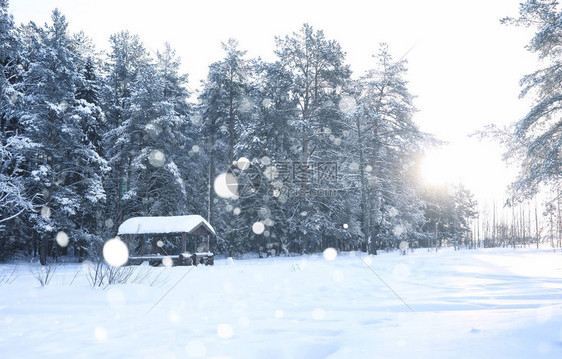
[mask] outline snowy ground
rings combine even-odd
[[[149,268],[153,275],[160,272],[165,280],[154,286],[144,283],[111,286],[104,290],[91,288],[83,271],[71,282],[80,265],[76,264],[59,266],[51,284],[41,288],[27,265],[19,264],[16,270],[17,277],[12,284],[0,284],[0,358],[184,358],[194,357],[217,358],[505,358],[562,358],[562,254],[550,251],[516,250],[441,251],[436,253],[418,250],[403,257],[394,252],[364,259],[374,269],[374,274],[361,259],[349,253],[340,253],[333,262],[317,256],[235,261],[218,260],[215,267]],[[376,272],[412,308],[413,313],[375,276]],[[14,265],[0,265],[0,274],[10,272]]]

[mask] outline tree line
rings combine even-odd
[[[537,54],[541,66],[536,71],[523,77],[520,82],[522,89],[519,97],[532,99],[533,104],[530,110],[517,121],[503,128],[493,125],[486,127],[483,133],[503,144],[506,149],[504,160],[518,166],[519,171],[517,177],[508,190],[508,198],[502,208],[498,209],[495,202],[492,209],[484,208],[482,223],[478,230],[482,232],[482,240],[489,246],[538,246],[542,242],[554,248],[562,248],[562,124],[561,116],[562,88],[560,80],[562,76],[562,64],[560,56],[562,48],[560,20],[562,20],[562,13],[558,2],[554,0],[528,0],[520,3],[518,16],[500,19],[504,25],[528,27],[534,30],[534,34],[526,47],[528,51]]]
[[[471,240],[471,220],[476,217],[476,203],[468,189],[458,187],[452,190],[428,186],[419,181],[419,162],[425,148],[436,142],[433,137],[419,130],[412,118],[416,110],[408,88],[406,60],[394,60],[387,45],[381,44],[371,70],[354,80],[340,44],[307,24],[293,34],[276,38],[275,62],[247,58],[234,39],[223,43],[225,58],[210,65],[208,75],[195,94],[188,88],[188,75],[181,72],[181,61],[170,44],[151,54],[138,36],[125,30],[110,36],[108,52],[98,51],[85,33],[69,33],[66,18],[56,9],[49,24],[38,26],[34,22],[16,27],[8,10],[8,0],[0,0],[0,260],[20,256],[38,257],[44,265],[50,256],[67,255],[85,258],[106,240],[116,235],[118,225],[129,217],[200,214],[208,218],[218,232],[212,243],[213,250],[232,255],[253,251],[263,255],[286,253],[308,253],[332,247],[342,250],[361,249],[376,254],[378,250],[396,248],[401,241],[418,248],[452,243],[461,247]],[[68,236],[68,246],[56,241],[59,231]]]

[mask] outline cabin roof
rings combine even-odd
[[[196,230],[201,227],[205,228],[209,234],[216,234],[213,227],[200,215],[184,215],[186,216],[150,217],[136,217],[130,218],[125,221],[119,226],[118,233],[119,235],[128,234],[159,234],[182,233],[192,234]]]

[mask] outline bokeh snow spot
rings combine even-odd
[[[326,248],[323,252],[323,256],[326,260],[331,261],[335,260],[336,256],[337,258],[337,253],[336,249],[329,247],[331,248]]]
[[[198,153],[200,151],[200,147],[197,145],[193,145],[191,151],[194,153]]]
[[[398,225],[393,228],[393,232],[394,236],[398,237],[402,235],[403,234],[405,230],[403,226],[402,225]]]
[[[114,225],[114,223],[112,219],[110,218],[105,221],[105,226],[108,228],[112,228]]]
[[[203,120],[203,118],[199,115],[195,115],[190,118],[192,124],[196,126],[200,126],[202,124]]]
[[[249,168],[250,164],[250,163],[249,159],[245,157],[240,157],[237,162],[236,160],[236,165],[239,169],[243,171]]]
[[[409,247],[409,246],[408,242],[404,241],[401,241],[399,245],[399,249],[402,251],[406,251]]]
[[[59,109],[63,112],[65,112],[67,110],[68,106],[68,102],[64,100],[59,103]]]
[[[347,223],[344,223],[343,226],[344,229],[348,229],[348,227],[349,227]]]
[[[88,260],[84,260],[82,263],[82,270],[87,273],[94,268],[94,263],[92,261]]]
[[[372,258],[370,257],[366,257],[364,258],[363,259],[364,263],[369,266],[372,264]]]
[[[355,111],[357,104],[355,100],[352,96],[345,95],[344,97],[343,95],[339,102],[339,110],[346,114],[349,114]]]
[[[162,132],[163,131],[162,126],[156,123],[150,123],[145,126],[145,132],[153,139],[159,136]]]
[[[267,166],[269,166],[271,163],[271,159],[267,156],[263,156],[265,157],[262,157],[260,161],[261,161],[262,165]]]
[[[275,318],[279,318],[277,319],[283,318],[284,314],[285,313],[281,310],[276,310],[274,313]]]
[[[170,322],[171,323],[176,324],[180,322],[180,318],[176,311],[172,309],[168,314],[168,319]]]
[[[367,165],[365,168],[365,171],[369,173],[372,172],[372,168],[373,169],[371,165]]]
[[[200,340],[189,340],[185,348],[188,357],[195,358],[204,358],[207,352],[207,349],[204,343]]]
[[[167,256],[163,258],[162,261],[163,266],[168,268],[173,266],[173,261],[171,257]]]
[[[164,243],[162,240],[158,240],[157,242],[157,246],[161,248],[163,247]]]
[[[51,209],[47,206],[42,206],[41,211],[41,216],[46,219],[50,218],[51,214]]]
[[[154,167],[161,167],[165,164],[166,160],[166,156],[165,155],[162,151],[158,150],[153,150],[149,155],[148,159],[150,164]]]
[[[238,184],[237,180],[235,176],[229,173],[220,173],[215,179],[214,183],[214,187],[215,193],[219,196],[223,198],[238,198]]]
[[[268,108],[273,105],[273,103],[271,99],[270,99],[267,98],[262,101],[262,106],[266,108]]]
[[[239,215],[241,213],[241,209],[239,207],[235,207],[237,208],[234,208],[233,213],[235,215]]]
[[[312,311],[312,318],[315,320],[321,320],[325,319],[325,313],[324,309],[320,308],[317,308]]]
[[[106,329],[102,327],[96,327],[94,330],[94,335],[97,340],[101,342],[106,341],[108,337]]]
[[[276,166],[267,166],[263,172],[265,177],[270,181],[277,179],[279,172]]]
[[[59,231],[56,236],[56,241],[59,246],[63,247],[67,247],[69,243],[69,239],[67,234],[63,231]]]
[[[264,217],[268,217],[270,215],[270,211],[269,208],[263,206],[259,208],[258,212],[260,216]]]
[[[226,323],[222,323],[217,326],[217,336],[222,339],[226,339],[230,338],[234,335],[234,331],[231,325]]]
[[[398,215],[399,214],[398,210],[394,207],[392,207],[388,210],[388,214],[390,217],[394,217]]]
[[[260,222],[255,222],[252,226],[252,230],[254,233],[258,235],[263,233],[265,229],[264,223]]]
[[[108,241],[104,244],[103,249],[103,255],[106,262],[110,265],[116,267],[122,266],[127,262],[129,253],[127,246],[119,237],[115,237],[115,238]]]
[[[239,111],[243,113],[247,113],[251,111],[252,109],[252,103],[246,98],[244,98],[241,102],[238,107]]]

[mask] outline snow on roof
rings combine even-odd
[[[119,227],[118,234],[153,234],[176,233],[190,233],[202,225],[211,233],[216,234],[213,228],[201,215],[187,215],[183,216],[155,217],[135,217],[125,220]]]

